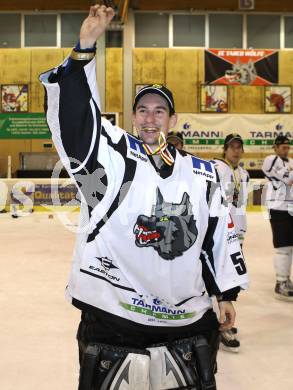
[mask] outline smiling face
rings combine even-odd
[[[281,144],[279,145],[275,145],[275,151],[278,156],[282,158],[288,158],[288,157],[290,150],[290,144]]]
[[[169,112],[169,107],[167,101],[161,96],[157,94],[150,94],[143,95],[138,102],[135,112],[133,114],[133,124],[137,130],[139,136],[144,143],[154,148],[159,145],[159,138],[161,130],[166,137],[167,136],[169,129],[175,126],[177,119],[176,113],[170,116]]]
[[[234,140],[229,143],[227,148],[224,153],[225,153],[225,158],[232,166],[237,167],[242,156],[243,152],[243,147],[242,143],[238,140]]]

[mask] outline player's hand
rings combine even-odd
[[[219,310],[219,318],[220,326],[219,331],[224,331],[228,330],[232,328],[235,322],[236,313],[234,308],[232,302],[226,301],[220,301],[222,302],[218,302]]]
[[[96,4],[96,5],[90,7],[89,15],[84,21],[81,27],[80,32],[80,45],[81,49],[89,48],[93,47],[98,38],[103,34],[113,18],[115,14],[114,10],[110,7],[106,7],[105,5],[100,5]]]

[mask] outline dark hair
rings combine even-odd
[[[232,134],[227,135],[224,141],[224,144],[222,157],[225,158],[225,153],[227,150],[231,142],[235,140],[238,141],[241,145],[242,146],[242,150],[244,150],[243,145],[244,143],[242,138],[239,134],[235,133],[230,133]]]
[[[286,136],[282,135],[278,135],[274,141],[274,145],[280,145],[285,144],[290,145],[290,139]]]
[[[168,105],[169,109],[169,115],[172,116],[175,112],[175,105],[173,95],[171,91],[169,89],[162,85],[156,84],[152,84],[154,85],[148,85],[140,89],[137,93],[134,99],[133,108],[133,112],[137,111],[136,110],[137,105],[139,101],[144,95],[149,94],[156,94],[164,98],[166,101]]]

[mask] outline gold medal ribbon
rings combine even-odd
[[[160,155],[162,159],[168,166],[172,166],[173,165],[175,160],[169,151],[167,147],[168,146],[166,140],[166,138],[163,132],[160,132],[159,141],[159,146],[153,151],[149,145],[143,143],[143,147],[147,154],[148,155]]]

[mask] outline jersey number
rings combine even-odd
[[[231,254],[231,258],[236,270],[239,275],[242,275],[246,273],[247,272],[246,268],[241,252],[237,252],[233,254]]]

